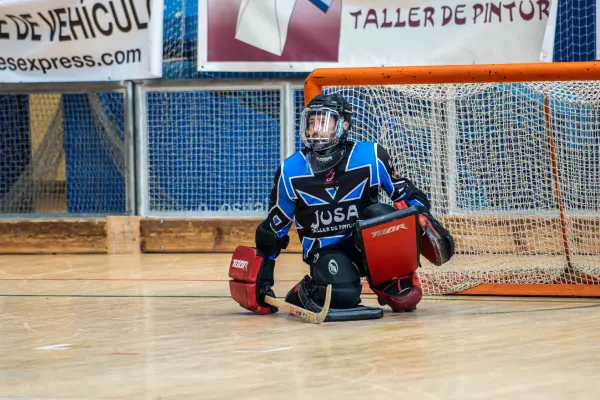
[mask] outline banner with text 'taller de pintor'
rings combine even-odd
[[[391,66],[536,62],[540,60],[543,40],[552,0],[280,0],[199,0],[198,55],[198,70],[277,71],[310,71],[317,67]]]

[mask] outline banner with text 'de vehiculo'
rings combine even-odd
[[[163,0],[1,0],[0,4],[0,82],[49,82],[104,81],[154,78],[162,76]]]

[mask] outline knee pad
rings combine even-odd
[[[357,306],[360,302],[360,297],[362,289],[359,270],[357,265],[346,255],[342,252],[338,251],[325,251],[317,253],[316,260],[310,266],[312,279],[313,277],[315,288],[315,298],[319,304],[323,304],[325,297],[326,288],[328,284],[332,284],[331,308],[349,308]]]
[[[377,296],[380,305],[387,305],[391,307],[394,312],[413,311],[422,298],[422,288],[418,277],[416,273],[413,273],[394,279],[371,288]]]

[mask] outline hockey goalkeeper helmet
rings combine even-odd
[[[350,105],[346,99],[338,93],[333,94],[322,94],[318,95],[309,102],[306,108],[302,111],[300,123],[300,133],[304,146],[320,154],[328,154],[341,144],[346,138],[352,124],[352,110]]]

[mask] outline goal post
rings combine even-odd
[[[600,296],[600,62],[581,63],[551,63],[401,67],[323,68],[314,70],[305,81],[305,104],[318,94],[337,92],[345,96],[353,106],[354,116],[353,139],[379,142],[387,149],[398,172],[412,180],[430,196],[433,213],[451,230],[456,242],[456,257],[440,268],[425,262],[419,272],[426,294],[530,295],[553,296]]]

